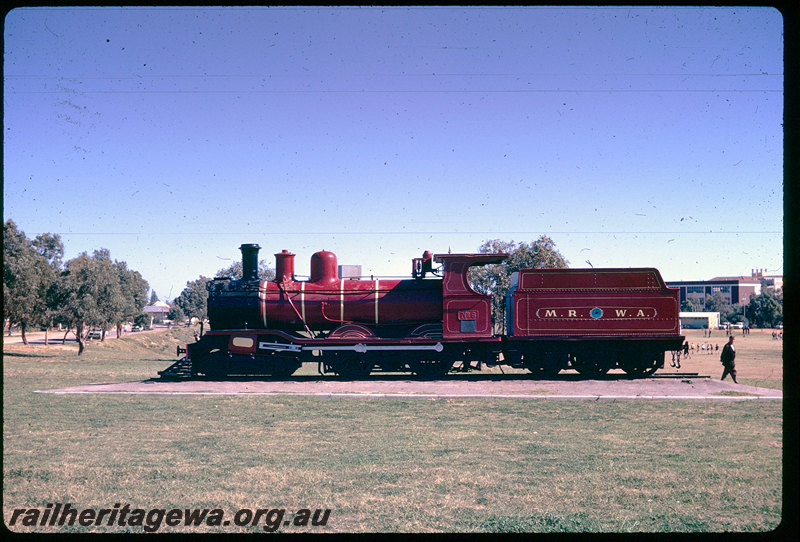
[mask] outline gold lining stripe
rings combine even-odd
[[[344,286],[345,282],[343,278],[340,281],[340,319],[339,317],[340,322],[344,322]]]
[[[379,279],[375,279],[375,324],[378,324],[379,320]]]
[[[261,305],[261,314],[264,328],[268,327],[267,326],[267,297],[266,293],[267,287],[267,281],[261,281],[259,288],[259,294]]]
[[[305,304],[305,282],[301,282],[301,291],[300,295],[301,307],[301,318],[304,322],[306,321]]]

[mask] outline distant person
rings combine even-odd
[[[733,345],[735,336],[731,335],[728,342],[723,348],[720,359],[724,369],[721,380],[724,380],[727,375],[730,374],[734,382],[738,384],[736,377],[735,360],[735,349]]]
[[[689,343],[690,342],[686,341],[683,346],[683,349],[684,359],[687,359],[689,355]]]

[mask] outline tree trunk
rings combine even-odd
[[[66,340],[67,335],[69,334],[70,330],[71,329],[67,328],[64,335],[62,339],[62,345],[64,345]]]
[[[117,323],[116,328],[116,337],[119,338],[122,336],[122,332],[123,324],[121,323]]]
[[[28,343],[26,335],[26,325],[23,321],[20,324],[21,337],[23,344],[27,346],[29,344]]]
[[[83,335],[83,325],[79,323],[76,327],[76,331],[75,333],[78,345],[78,354],[79,356],[83,353],[85,346]]]
[[[46,326],[45,331],[45,337],[44,342],[45,346],[48,346],[48,338],[49,326]]]

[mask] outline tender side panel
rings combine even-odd
[[[513,335],[518,337],[531,336],[594,336],[598,337],[629,336],[674,336],[680,333],[678,291],[667,289],[656,269],[561,270],[543,270],[524,270],[520,272],[519,287],[512,294]]]
[[[588,296],[566,295],[550,295],[536,296],[525,293],[517,293],[514,303],[515,335],[537,335],[542,336],[587,334],[593,335],[640,334],[678,334],[679,330],[676,316],[678,308],[676,299],[670,296],[642,296],[598,295]]]
[[[605,290],[609,289],[620,290],[641,290],[646,289],[661,290],[666,288],[657,270],[650,268],[625,270],[619,269],[572,269],[568,270],[558,269],[521,270],[519,289],[524,290]]]

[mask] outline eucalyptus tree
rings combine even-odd
[[[122,261],[115,261],[113,265],[117,274],[122,294],[123,303],[116,322],[116,327],[117,337],[121,336],[123,323],[127,321],[134,321],[136,317],[142,313],[147,301],[148,282],[143,278],[139,272],[128,268],[126,262]]]
[[[95,250],[91,257],[85,252],[66,262],[63,272],[58,276],[48,292],[48,302],[56,321],[75,331],[80,355],[85,349],[84,335],[87,328],[98,327],[103,330],[103,338],[107,329],[112,325],[118,325],[130,314],[135,312],[134,308],[140,304],[146,293],[146,284],[142,286],[140,275],[136,272],[130,272],[124,262],[112,262],[108,249]],[[120,277],[124,275],[128,279],[133,278],[132,284],[123,283]]]
[[[783,296],[782,291],[778,292],[771,288],[765,289],[758,295],[752,294],[749,302],[744,310],[747,321],[753,323],[755,327],[764,328],[770,328],[776,325],[783,323]]]
[[[510,288],[513,273],[525,268],[564,268],[568,267],[568,262],[556,248],[552,239],[543,235],[531,243],[510,241],[504,241],[497,239],[485,241],[479,248],[479,253],[506,253],[510,256],[502,263],[470,268],[468,277],[471,285],[478,292],[492,296],[492,308],[496,331],[500,332],[505,329],[506,295]]]
[[[208,292],[206,289],[206,284],[210,279],[201,275],[199,278],[193,281],[187,281],[186,287],[173,302],[176,305],[181,309],[186,317],[192,318],[196,317],[202,321],[207,317],[207,304]]]
[[[228,277],[232,279],[241,279],[243,275],[243,266],[242,261],[238,260],[226,268],[220,269],[216,274],[217,277]],[[270,268],[266,260],[261,259],[258,264],[258,275],[261,280],[270,281],[275,278],[275,273],[274,269]]]
[[[4,319],[9,321],[9,334],[13,323],[19,325],[23,343],[28,345],[26,331],[33,326],[48,326],[47,290],[55,279],[60,265],[60,259],[63,255],[63,245],[58,234],[42,234],[30,241],[10,218],[4,224],[3,275],[3,303]]]
[[[97,274],[95,262],[85,251],[78,256],[66,262],[64,270],[53,284],[48,293],[48,301],[57,322],[63,324],[68,329],[74,329],[79,348],[78,355],[82,354],[85,348],[84,333],[86,326],[101,322],[101,304],[98,300],[101,290],[96,279]]]

